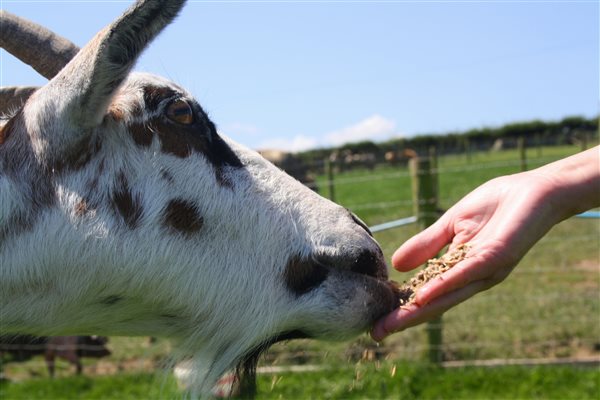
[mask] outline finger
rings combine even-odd
[[[392,264],[398,271],[407,271],[421,265],[431,258],[436,256],[443,247],[452,241],[453,237],[453,231],[446,222],[446,218],[443,217],[428,228],[416,235],[407,241],[399,248],[395,252],[392,257]]]
[[[378,321],[372,330],[371,335],[374,340],[380,341],[391,334],[434,319],[442,315],[446,311],[476,294],[494,285],[490,281],[482,280],[470,284],[460,289],[442,296],[423,306],[411,305],[407,307],[399,308]]]
[[[370,332],[371,336],[374,340],[379,342],[389,335],[396,332],[406,329],[404,322],[408,318],[414,313],[418,313],[419,309],[416,305],[413,304],[401,307],[393,311],[389,314],[377,321]]]
[[[509,272],[504,272],[505,268],[499,268],[491,257],[484,257],[480,253],[464,260],[453,267],[441,275],[433,279],[420,288],[416,294],[415,302],[420,305],[424,305],[431,302],[435,299],[449,293],[453,292],[474,282],[485,280],[497,283],[504,279]]]

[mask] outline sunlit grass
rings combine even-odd
[[[573,218],[558,225],[532,249],[506,281],[451,310],[443,318],[444,356],[447,360],[579,357],[599,356],[600,350],[600,220]],[[403,367],[391,378],[389,371],[393,365],[408,360],[417,366],[427,348],[423,326],[390,336],[381,346],[376,346],[366,334],[350,342],[330,343],[311,341],[297,341],[276,345],[266,356],[263,365],[316,364],[326,369],[319,372],[261,377],[259,382],[260,398],[591,398],[598,395],[598,372],[568,368],[469,370],[458,372]],[[85,371],[94,374],[103,364],[117,376],[94,378],[77,378],[59,379],[53,382],[40,378],[2,386],[0,399],[35,398],[170,398],[178,392],[170,378],[154,378],[150,375],[122,375],[128,371],[144,371],[163,364],[170,350],[169,344],[163,340],[150,345],[147,338],[111,338],[109,345],[114,354],[107,360],[85,360]],[[372,171],[358,170],[336,176],[336,201],[351,209],[370,225],[412,215],[410,176],[406,168],[385,166]],[[480,184],[494,177],[519,171],[516,150],[496,153],[473,153],[469,164],[464,156],[440,157],[440,207],[446,209]],[[399,245],[417,232],[415,224],[375,234],[388,260]],[[532,168],[579,151],[574,145],[542,149],[540,157],[536,157],[536,150],[529,150],[528,166]],[[27,363],[5,365],[5,373],[10,377],[48,376],[41,357]],[[373,357],[387,360],[377,369],[373,363],[360,363],[359,380],[354,364]],[[59,376],[70,376],[73,368],[62,362],[59,366]],[[326,177],[318,177],[319,188],[327,196]],[[401,282],[411,275],[392,272],[393,279]],[[131,392],[120,391],[120,386],[131,386]]]
[[[466,368],[444,369],[418,364],[382,362],[335,365],[330,365],[319,371],[295,373],[261,374],[258,379],[258,399],[517,399],[596,399],[600,389],[600,371],[596,368],[548,366],[529,367],[509,366],[490,368]],[[95,400],[172,399],[182,398],[183,392],[178,387],[173,377],[155,374],[126,374],[116,376],[86,377],[73,377],[56,380],[44,379],[31,380],[25,383],[0,383],[0,399],[5,400],[39,399],[54,400]]]

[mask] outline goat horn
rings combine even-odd
[[[79,47],[66,39],[37,24],[10,13],[4,10],[0,10],[0,47],[30,66],[47,79],[51,79],[79,52]]]
[[[0,114],[5,113],[12,109],[15,110],[21,107],[26,101],[39,87],[21,86],[16,87],[0,87]]]

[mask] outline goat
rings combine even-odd
[[[94,358],[102,358],[110,355],[112,353],[105,346],[109,339],[101,336],[59,336],[49,338],[45,354],[45,358],[48,368],[50,377],[53,377],[55,369],[55,357],[62,358],[76,366],[76,374],[80,375],[83,370],[81,362],[81,358],[85,357]]]
[[[0,357],[5,353],[10,354],[15,361],[24,361],[38,354],[43,354],[45,358],[50,377],[54,377],[55,367],[55,358],[59,357],[75,365],[77,375],[81,374],[83,369],[81,362],[81,357],[101,358],[112,354],[105,346],[108,340],[107,338],[95,336],[68,336],[44,337],[35,337],[23,335],[11,335],[9,336],[0,336]]]
[[[192,394],[206,394],[225,371],[235,368],[245,393],[254,392],[254,371],[261,352],[277,341],[295,338],[341,340],[368,330],[375,320],[395,308],[399,294],[388,278],[382,251],[367,228],[353,213],[319,196],[265,160],[260,155],[217,133],[216,127],[195,99],[183,88],[163,78],[146,73],[131,72],[138,57],[158,33],[175,18],[185,0],[139,0],[76,53],[46,85],[22,97],[16,111],[1,119],[0,128],[0,327],[6,334],[59,335],[137,335],[170,337],[179,345],[175,358],[192,358],[195,370]],[[2,20],[11,17],[3,11]]]

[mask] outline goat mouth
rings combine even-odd
[[[398,283],[392,280],[386,280],[382,281],[390,295],[388,303],[387,311],[382,315],[380,317],[391,312],[396,309],[399,305],[402,298],[406,296],[406,294]]]
[[[356,257],[340,262],[339,258],[321,254],[312,259],[312,266],[321,272],[320,279],[325,280],[332,271],[344,271],[355,280],[359,281],[372,297],[371,303],[369,307],[371,311],[371,324],[375,323],[376,320],[391,312],[398,307],[402,295],[400,287],[397,283],[388,279],[388,268],[384,260],[382,252],[380,251],[363,251]]]

